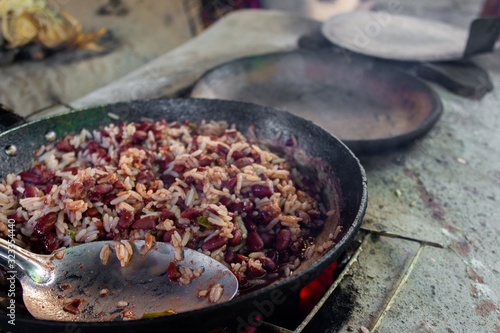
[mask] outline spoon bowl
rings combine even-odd
[[[173,314],[210,306],[213,297],[199,297],[200,291],[210,291],[213,286],[213,294],[220,290],[217,285],[222,286],[222,297],[216,302],[224,302],[233,298],[237,292],[238,284],[236,277],[222,264],[212,258],[194,250],[182,248],[182,261],[175,262],[175,248],[167,243],[157,242],[144,257],[139,254],[144,241],[130,241],[134,253],[127,266],[122,267],[112,247],[119,242],[107,241],[93,242],[67,248],[51,255],[37,255],[10,243],[0,238],[0,264],[4,266],[20,280],[23,290],[23,299],[26,307],[33,316],[39,319],[66,321],[105,321],[138,319],[155,316]],[[169,265],[173,262],[178,267],[183,267],[195,270],[201,267],[203,271],[199,277],[194,277],[187,286],[169,278]],[[101,249],[108,244],[112,252],[108,262],[104,264],[100,257]]]

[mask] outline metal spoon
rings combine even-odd
[[[23,290],[23,300],[29,312],[35,317],[41,319],[65,321],[104,321],[128,319],[139,319],[143,317],[177,313],[210,306],[209,297],[197,297],[200,290],[208,290],[217,283],[223,286],[222,298],[217,302],[228,301],[234,297],[238,288],[237,279],[224,265],[201,253],[187,248],[183,249],[183,260],[174,264],[193,269],[203,267],[203,272],[200,277],[195,278],[186,286],[170,280],[167,273],[170,262],[174,262],[174,247],[167,243],[157,242],[145,257],[140,256],[139,252],[144,241],[131,242],[134,252],[128,266],[122,267],[114,252],[105,266],[100,258],[100,250],[108,243],[113,251],[112,245],[118,243],[109,241],[92,242],[64,249],[57,254],[47,255],[34,254],[0,238],[0,265],[5,267],[20,280]]]

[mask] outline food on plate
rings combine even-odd
[[[251,128],[247,137],[225,122],[168,122],[162,120],[137,123],[111,124],[102,129],[90,131],[85,129],[76,134],[69,134],[40,147],[35,154],[35,161],[30,169],[6,177],[0,184],[0,232],[7,236],[9,219],[16,220],[15,235],[18,244],[37,253],[52,253],[61,248],[99,240],[115,240],[114,252],[123,266],[127,265],[133,253],[130,240],[146,240],[139,254],[146,256],[156,242],[168,242],[174,246],[176,261],[181,259],[183,247],[193,248],[212,257],[228,266],[238,279],[241,292],[271,283],[279,278],[291,275],[301,264],[315,253],[323,251],[334,243],[314,244],[314,236],[321,228],[327,216],[335,215],[335,211],[326,212],[320,203],[320,184],[313,184],[295,169],[289,156],[276,154],[262,142],[256,141]],[[170,270],[174,278],[185,284],[202,272],[173,265]],[[208,297],[215,303],[222,290],[216,285],[200,293],[200,297]],[[108,245],[100,253],[101,264],[106,264],[113,252]],[[297,144],[292,138],[290,146]]]

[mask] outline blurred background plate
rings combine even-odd
[[[359,56],[344,57],[342,53],[321,50],[313,52],[309,51],[297,51],[246,57],[223,64],[204,74],[191,90],[191,97],[213,98],[249,102],[285,110],[312,121],[326,129],[343,141],[353,150],[358,153],[374,153],[397,147],[408,143],[424,134],[435,124],[442,112],[442,104],[436,93],[427,85],[414,77],[399,71],[389,64],[382,63],[370,58]]]

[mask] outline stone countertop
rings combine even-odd
[[[475,61],[487,70],[496,89],[481,100],[470,100],[451,94],[440,87],[433,85],[443,102],[444,112],[439,122],[426,136],[409,147],[391,153],[361,158],[368,175],[369,204],[363,227],[383,230],[444,244],[443,249],[426,246],[408,279],[380,327],[378,332],[500,332],[500,246],[498,240],[500,233],[500,98],[500,51],[495,53],[476,57]],[[270,11],[240,11],[227,16],[203,33],[175,50],[162,56],[115,82],[71,103],[75,108],[132,99],[173,95],[192,84],[204,71],[220,63],[246,55],[296,49],[299,36],[312,31],[317,23],[310,20]],[[341,332],[358,332],[361,327],[372,327],[374,321],[418,249],[418,243],[383,237],[369,236],[358,259],[340,286],[341,291],[350,295],[352,300],[350,317],[341,323],[311,323],[312,327],[321,327],[317,331],[332,332],[333,325]],[[329,302],[322,311],[330,311]]]

